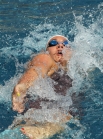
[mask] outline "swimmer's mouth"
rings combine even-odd
[[[58,51],[58,54],[61,55],[62,55],[62,51]]]

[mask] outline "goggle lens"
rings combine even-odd
[[[57,45],[59,43],[55,40],[51,40],[49,43],[49,47],[52,46],[50,47]]]
[[[67,40],[66,40],[63,42],[58,42],[55,40],[51,40],[48,45],[48,47],[56,46],[58,44],[63,44],[64,46],[68,46],[69,44]]]

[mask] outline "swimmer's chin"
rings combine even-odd
[[[63,56],[59,59],[60,64],[61,63],[62,63],[68,60],[65,60]]]
[[[61,55],[59,55],[53,59],[57,62],[61,62],[63,58],[63,56]]]

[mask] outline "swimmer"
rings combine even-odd
[[[65,95],[66,93],[65,89],[67,89],[72,86],[72,79],[69,79],[71,78],[64,74],[63,73],[63,77],[59,77],[58,73],[60,73],[57,71],[63,70],[65,74],[67,70],[67,63],[70,59],[72,57],[72,53],[73,53],[70,47],[68,39],[65,37],[60,35],[56,35],[56,36],[51,37],[47,43],[46,47],[46,51],[47,52],[38,54],[35,56],[33,58],[29,63],[28,68],[24,74],[22,76],[15,87],[14,88],[12,95],[12,106],[13,110],[19,112],[17,113],[21,113],[24,112],[25,108],[25,99],[27,90],[33,85],[38,78],[40,73],[40,75],[44,78],[47,76],[55,80],[57,80],[57,76],[58,78],[58,83],[63,87],[61,87],[62,89],[58,91],[58,86],[55,86],[55,90],[57,93],[61,93],[61,95]],[[40,133],[42,131],[41,135],[45,135],[45,137],[53,135],[54,134],[62,130],[62,126],[59,124],[50,123],[46,123],[39,127],[27,126],[22,127],[21,130],[24,133],[29,137],[33,139],[38,137],[39,139]],[[73,117],[68,113],[68,115],[64,115],[63,113],[63,117],[62,122],[65,123],[71,119],[69,118]],[[68,87],[64,87],[64,83],[63,79],[65,76],[66,80],[65,78],[65,85],[66,83]],[[34,107],[35,103],[31,105]],[[50,132],[50,129],[53,129],[53,131],[51,130]],[[42,101],[40,98],[39,101]],[[43,138],[45,138],[44,137],[40,137]],[[39,74],[37,73],[39,72]],[[37,130],[37,134],[36,132]],[[51,133],[48,133],[49,132]]]

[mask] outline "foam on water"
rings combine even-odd
[[[85,77],[88,77],[90,71],[94,70],[95,67],[99,68],[101,71],[102,73],[103,71],[103,50],[102,52],[103,46],[103,40],[102,38],[103,34],[102,30],[103,31],[101,27],[103,22],[103,18],[102,14],[100,14],[96,21],[88,27],[83,26],[82,21],[83,16],[78,17],[74,17],[76,18],[75,27],[76,31],[76,35],[73,42],[70,44],[73,46],[74,50],[74,54],[70,61],[68,65],[69,69],[68,74],[73,78],[74,82],[74,88],[76,85],[75,91],[77,91],[79,87],[80,88],[83,81]],[[101,10],[101,13],[103,13],[103,10]],[[99,8],[102,4],[98,6]]]

